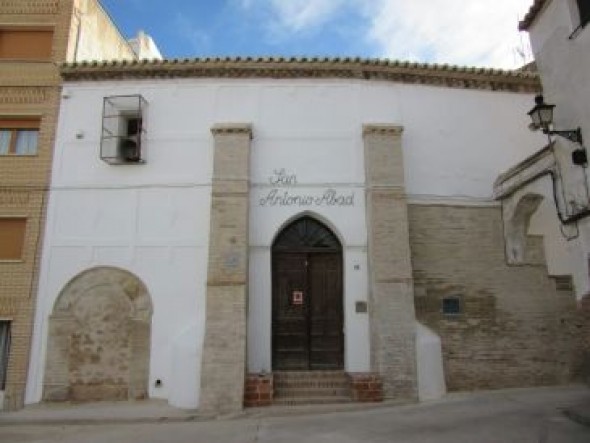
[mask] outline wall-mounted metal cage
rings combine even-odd
[[[105,97],[103,101],[102,127],[100,151],[100,158],[107,163],[112,165],[131,164],[140,164],[145,163],[146,115],[148,102],[140,95],[121,95]]]

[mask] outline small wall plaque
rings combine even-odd
[[[293,291],[292,296],[292,304],[295,305],[303,305],[303,292],[301,291]]]
[[[356,313],[367,313],[368,308],[367,303],[368,302],[362,301],[356,301],[355,304],[355,309]]]

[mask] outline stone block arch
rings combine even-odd
[[[283,232],[286,227],[300,219],[307,218],[315,220],[328,228],[338,240],[344,249],[346,245],[346,241],[343,234],[334,222],[322,214],[315,211],[307,210],[293,214],[289,217],[282,221],[275,231],[272,234],[270,241],[271,246],[275,242],[278,236]]]
[[[43,399],[47,401],[92,401],[142,399],[148,396],[149,363],[152,305],[146,286],[133,273],[114,267],[96,267],[80,273],[66,284],[57,298],[49,320],[46,368],[43,389]]]
[[[532,215],[536,212],[544,198],[541,194],[529,192],[517,200],[511,205],[505,205],[504,209],[506,246],[506,255],[508,264],[523,264],[527,262],[528,230]]]

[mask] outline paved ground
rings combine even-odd
[[[0,442],[5,443],[108,443],[140,442],[145,443],[313,443],[391,442],[516,443],[590,443],[590,437],[590,416],[590,390],[582,385],[569,387],[507,390],[472,394],[450,395],[442,401],[417,405],[382,405],[378,407],[330,412],[330,408],[300,409],[252,409],[239,416],[209,420],[189,412],[171,409],[161,402],[147,402],[143,404],[99,404],[74,407],[37,407],[10,414],[0,414]],[[565,416],[564,411],[574,412],[583,424],[578,423]]]

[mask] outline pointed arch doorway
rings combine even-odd
[[[273,370],[343,370],[344,354],[342,270],[342,247],[340,241],[328,227],[311,217],[304,216],[287,225],[276,238],[272,247],[272,360]]]

